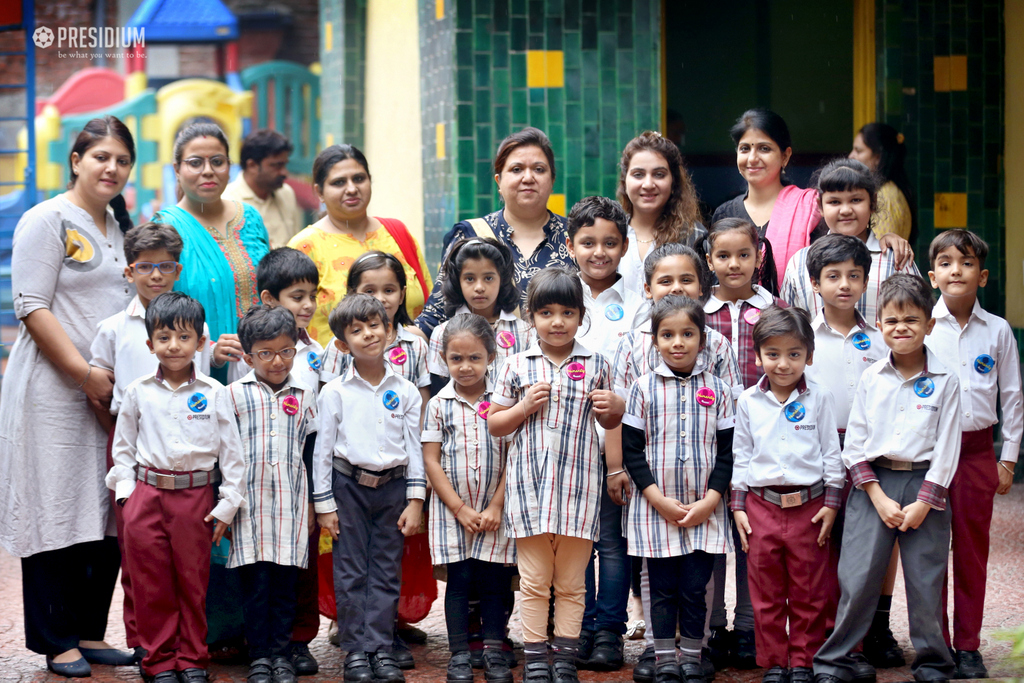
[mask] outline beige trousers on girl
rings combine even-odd
[[[577,639],[580,634],[585,605],[585,572],[591,556],[593,541],[575,537],[545,533],[516,540],[521,597],[520,611],[524,642],[529,643],[548,642],[547,631],[550,593],[553,585],[555,594],[554,637]]]

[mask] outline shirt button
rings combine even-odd
[[[781,440],[786,440],[787,437],[784,434],[781,438]]]
[[[685,431],[681,431],[680,434],[681,437],[685,437],[686,436],[686,432]]]
[[[558,395],[554,395],[552,398],[553,403],[554,402],[558,402],[559,401],[559,397]]]
[[[479,441],[478,440],[474,440],[473,443],[474,446],[479,445]]]
[[[687,417],[684,413],[682,416],[681,414],[681,418],[684,422],[687,418]]]
[[[270,418],[271,419],[273,420],[276,419],[276,413],[271,413]]]
[[[855,385],[854,381],[850,381],[849,384],[851,387]]]
[[[969,418],[970,416],[971,418],[971,413],[966,411],[965,416]]]
[[[966,366],[966,361],[962,361],[962,366]]]
[[[378,420],[378,424],[381,424],[383,421],[380,417]]]
[[[904,411],[904,406],[900,406],[900,411]]]
[[[271,436],[276,436],[276,431],[272,430],[270,433]]]
[[[380,452],[383,452],[384,451],[384,447],[382,446],[380,446],[379,449]]]
[[[896,430],[895,433],[896,435],[900,435],[900,430]]]
[[[852,363],[852,359],[847,359],[847,363],[850,364]]]

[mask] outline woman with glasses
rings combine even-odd
[[[225,134],[216,124],[202,122],[188,125],[178,133],[173,149],[175,174],[178,182],[179,194],[177,205],[162,209],[153,220],[174,225],[182,238],[185,246],[180,258],[183,269],[175,288],[193,297],[203,305],[212,340],[216,341],[212,361],[212,376],[225,383],[239,379],[249,370],[241,360],[243,351],[236,333],[239,320],[251,306],[259,304],[255,273],[257,265],[269,250],[269,238],[261,217],[256,209],[239,201],[223,199],[222,195],[229,181],[229,146]]]

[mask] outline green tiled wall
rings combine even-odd
[[[366,0],[320,0],[321,52],[322,77],[321,82],[321,127],[322,143],[326,146],[328,134],[332,135],[334,144],[347,143],[361,147],[363,142],[363,116],[364,100]],[[329,23],[331,27],[331,50],[327,51],[326,29]],[[343,74],[342,78],[333,77],[334,74]]]
[[[432,265],[440,259],[441,238],[454,222],[492,212],[500,206],[491,165],[498,143],[508,134],[527,125],[539,127],[551,137],[557,166],[554,194],[564,194],[567,208],[586,194],[615,195],[618,156],[626,142],[642,130],[660,128],[660,0],[421,0],[420,29],[426,251]],[[564,87],[527,88],[527,50],[563,51],[564,55]],[[444,123],[446,159],[437,159],[436,125]],[[435,2],[444,1],[444,17],[437,19]]]
[[[979,298],[986,309],[1002,315],[1004,311],[1005,256],[1003,187],[1000,164],[1003,147],[1004,67],[1003,1],[999,0],[876,0],[877,98],[880,118],[904,133],[908,150],[908,171],[918,199],[919,232],[916,247],[919,267],[927,271],[927,246],[935,235],[934,194],[952,192],[968,194],[968,227],[983,237],[992,248],[986,265],[990,271],[988,284]],[[934,61],[935,56],[967,55],[967,91],[935,92]]]

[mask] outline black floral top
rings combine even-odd
[[[483,217],[499,240],[509,247],[515,260],[515,283],[523,296],[532,277],[542,269],[554,267],[575,267],[567,247],[567,237],[566,218],[550,212],[548,222],[544,225],[545,238],[530,256],[524,256],[511,238],[513,229],[504,218],[502,209]],[[448,319],[441,293],[441,283],[442,273],[439,273],[435,286],[420,315],[416,318],[415,323],[428,337],[437,325]],[[477,233],[468,221],[462,221],[455,224],[443,240],[443,252],[446,258],[452,245],[461,239],[476,237]]]

